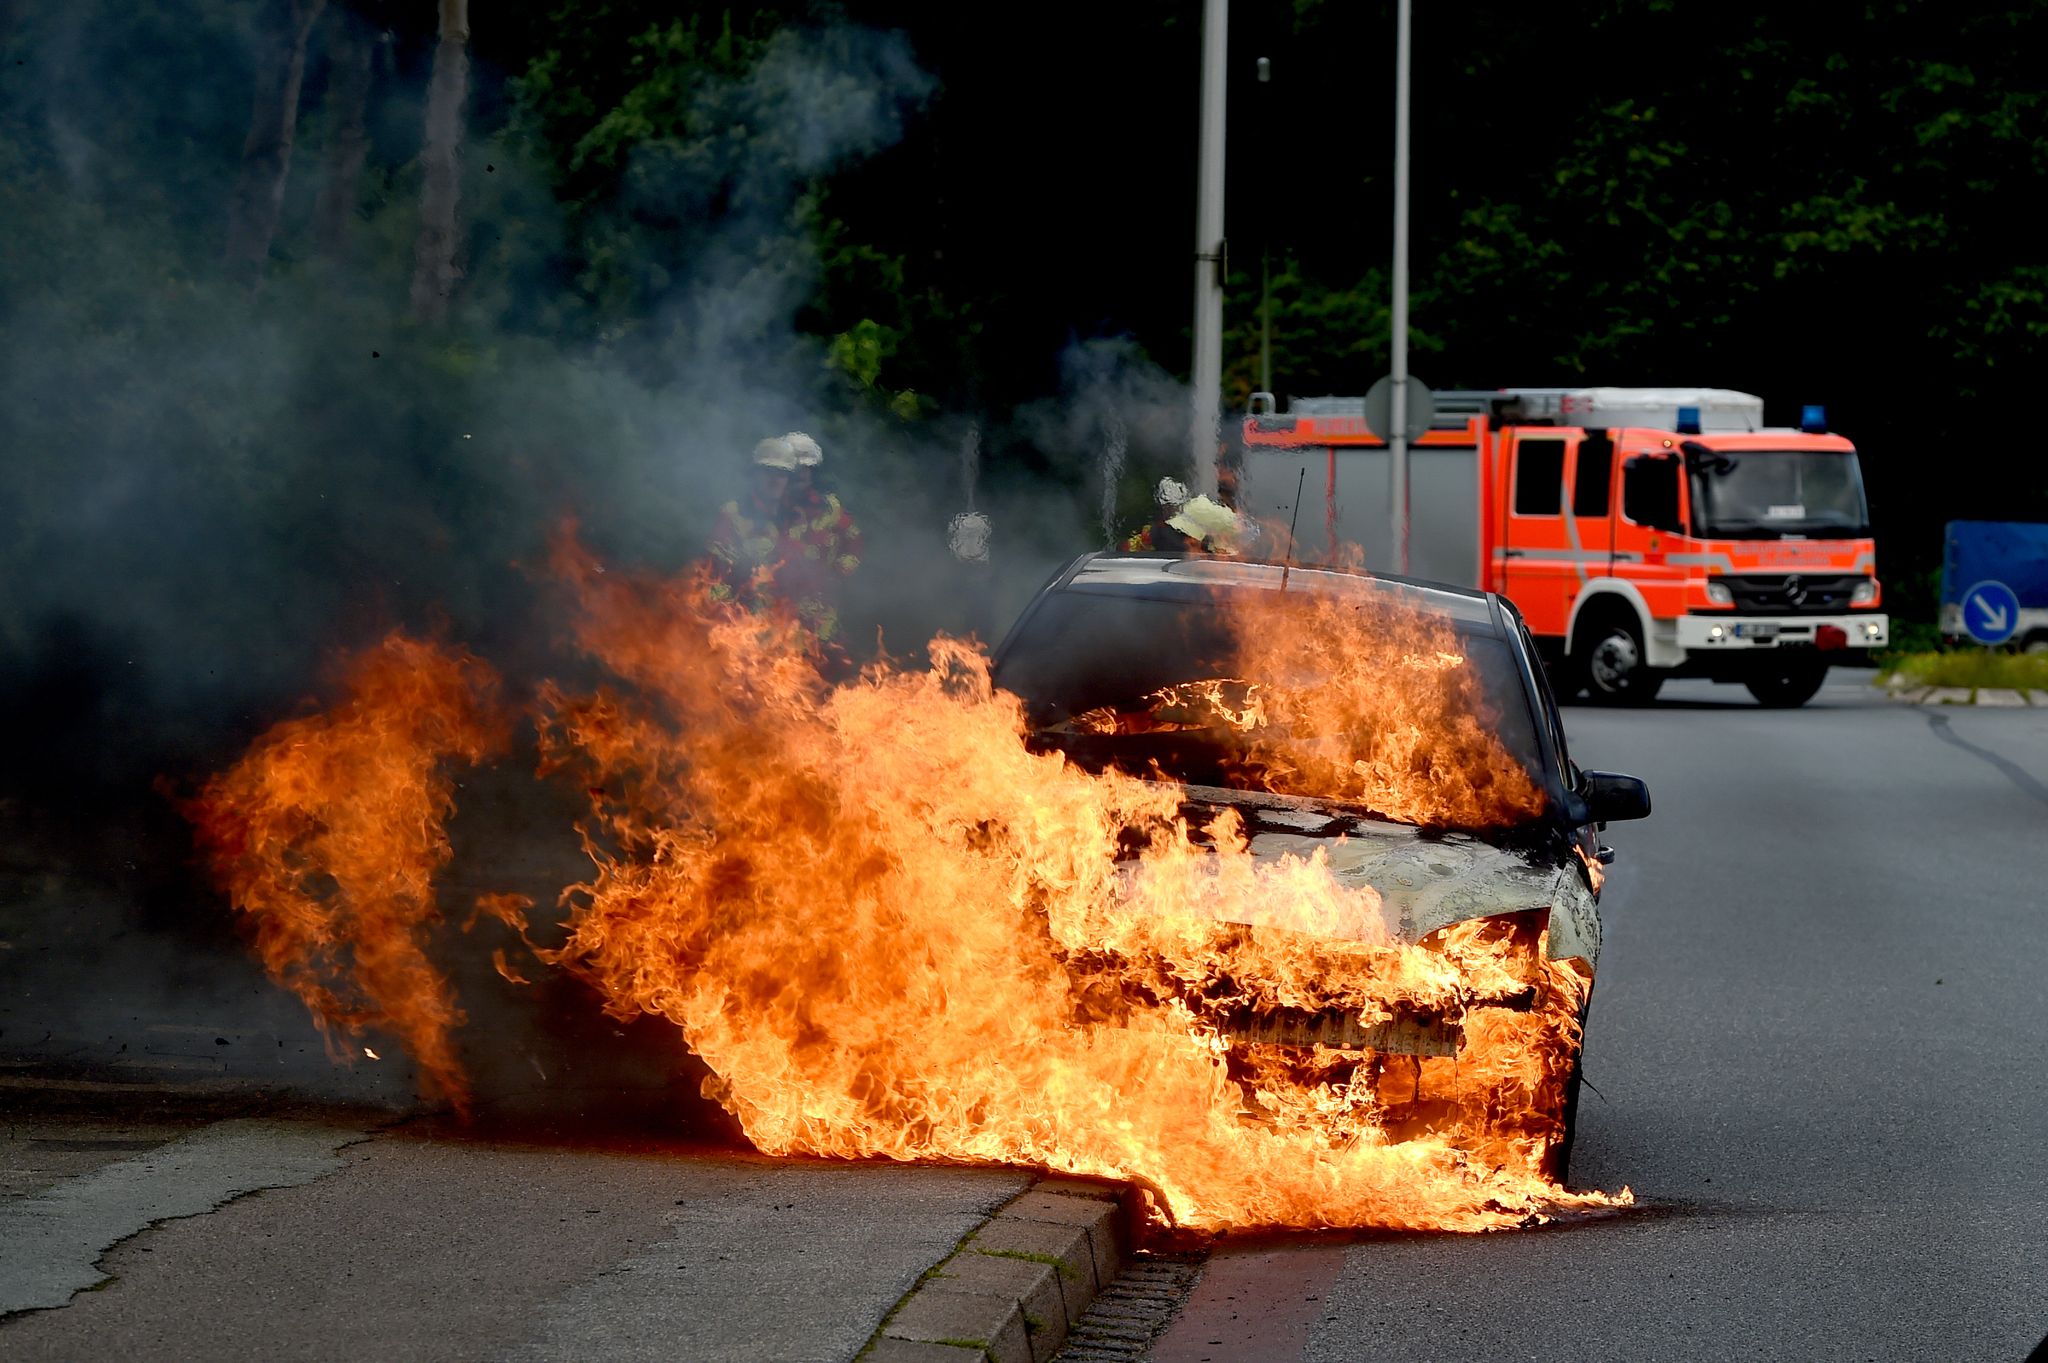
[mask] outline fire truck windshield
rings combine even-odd
[[[1853,452],[1820,450],[1771,450],[1715,451],[1689,442],[1687,462],[1691,478],[1694,532],[1701,535],[1735,538],[1859,538],[1871,533],[1857,457]]]

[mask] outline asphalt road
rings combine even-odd
[[[1887,705],[1847,672],[1804,711],[1764,712],[1735,689],[1675,684],[1654,710],[1566,713],[1580,765],[1636,772],[1653,785],[1656,817],[1609,831],[1620,853],[1605,906],[1607,941],[1591,1022],[1575,1182],[1636,1189],[1641,1207],[1615,1218],[1502,1235],[1255,1241],[1221,1248],[1151,1357],[1158,1361],[1750,1359],[2020,1360],[2048,1331],[2048,920],[2048,711],[1916,710]],[[361,1065],[323,1106],[248,1112],[239,1084],[258,1076],[300,1088],[324,1061],[288,1013],[251,1021],[225,965],[40,1027],[46,992],[0,999],[7,1040],[78,1048],[115,1081],[76,1080],[70,1097],[0,1063],[0,1316],[3,1359],[849,1359],[917,1276],[1027,1180],[1021,1173],[771,1161],[717,1145],[710,1125],[595,1120],[594,1095],[619,1093],[632,1067],[563,1072],[593,1039],[514,1029],[516,1059],[486,1112],[516,1108],[514,1079],[587,1105],[540,1139],[403,1122],[383,1103],[400,1072]],[[71,951],[55,931],[21,939],[12,978],[49,989],[50,961],[116,959]],[[674,1064],[673,1037],[601,1038],[643,1068]],[[130,1096],[118,1084],[170,1078],[184,1095],[172,1104]],[[593,1129],[640,1133],[602,1144]]]
[[[1590,1026],[1574,1182],[1636,1190],[1641,1209],[1612,1220],[1519,1233],[1237,1245],[1213,1256],[1181,1316],[1152,1356],[1160,1363],[1695,1359],[2022,1360],[2048,1329],[2048,710],[1911,709],[1871,695],[1866,673],[1837,672],[1815,703],[1792,713],[1757,709],[1738,688],[1674,683],[1648,711],[1567,710],[1566,725],[1579,764],[1642,775],[1652,786],[1655,818],[1608,831],[1620,853],[1603,907],[1607,936]]]

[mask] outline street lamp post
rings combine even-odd
[[[1224,133],[1228,0],[1205,0],[1203,13],[1202,64],[1195,268],[1195,302],[1191,372],[1191,456],[1198,492],[1213,494],[1218,486],[1223,288],[1224,284]]]
[[[1271,212],[1270,204],[1262,199],[1260,211],[1260,344],[1259,391],[1272,393],[1270,330],[1270,256]],[[1257,123],[1259,136],[1258,151],[1264,151],[1271,122],[1271,94],[1263,90],[1271,82],[1271,64],[1269,58],[1259,57],[1256,64],[1257,80],[1262,89],[1258,102],[1260,107]],[[1255,154],[1254,166],[1261,164]]]
[[[1390,494],[1393,549],[1398,572],[1405,574],[1410,570],[1409,447],[1407,433],[1408,411],[1408,221],[1409,217],[1411,0],[1398,0],[1397,15],[1393,254],[1392,279],[1390,429],[1387,434],[1391,460]]]

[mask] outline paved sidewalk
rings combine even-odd
[[[308,1120],[239,1120],[143,1130],[108,1119],[104,1138],[76,1117],[57,1122],[9,1112],[0,1140],[14,1196],[0,1203],[0,1292],[8,1309],[66,1299],[70,1304],[0,1319],[0,1357],[19,1363],[86,1358],[243,1360],[639,1360],[850,1360],[922,1274],[1032,1180],[1025,1172],[774,1160],[729,1150],[520,1144]]]

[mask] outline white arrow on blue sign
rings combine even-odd
[[[1965,628],[1973,639],[1985,645],[1996,645],[2008,641],[2018,629],[2020,607],[2016,593],[2003,582],[1988,580],[1971,587],[1962,599],[1962,611]]]

